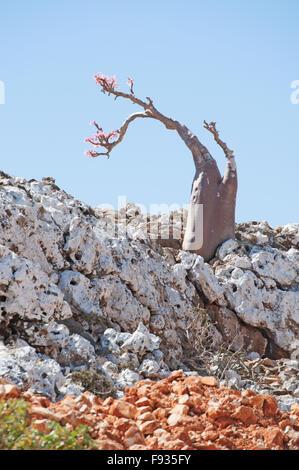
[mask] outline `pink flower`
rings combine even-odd
[[[111,138],[116,138],[117,136],[117,131],[113,130],[114,131],[109,132],[106,137],[107,141],[108,140]]]
[[[134,81],[134,79],[132,78],[128,78],[127,82],[130,87],[131,88],[132,88]]]
[[[85,151],[84,153],[91,158],[95,158],[97,156],[97,152],[93,150],[89,150],[91,151]]]
[[[114,76],[110,77],[99,73],[93,76],[97,84],[101,85],[105,91],[105,88],[114,90],[114,89],[119,87],[118,83],[117,85],[116,77]]]

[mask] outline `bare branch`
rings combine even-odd
[[[94,78],[98,84],[102,87],[101,91],[109,95],[113,94],[116,100],[119,97],[125,98],[138,105],[144,109],[144,113],[136,113],[127,118],[127,119],[121,127],[119,131],[112,131],[119,134],[118,140],[110,142],[111,135],[104,136],[101,128],[97,127],[99,135],[98,134],[93,138],[86,140],[93,145],[97,146],[101,145],[107,149],[107,153],[98,153],[95,151],[90,151],[86,153],[92,157],[92,158],[101,155],[109,155],[111,151],[123,138],[129,124],[138,117],[145,117],[158,120],[164,124],[167,129],[172,130],[176,130],[193,155],[196,166],[201,165],[207,161],[213,160],[206,147],[202,145],[198,139],[187,127],[176,121],[164,115],[157,110],[153,104],[153,100],[149,97],[146,98],[147,102],[144,101],[136,97],[133,90],[133,79],[128,79],[128,83],[130,87],[130,93],[125,93],[117,90],[118,86],[115,77],[108,77],[98,73]]]
[[[223,150],[227,158],[230,159],[234,157],[233,152],[233,151],[228,148],[225,142],[222,141],[219,137],[219,133],[216,128],[216,122],[212,122],[208,123],[204,120],[204,128],[206,129],[214,135],[214,138],[217,143]]]

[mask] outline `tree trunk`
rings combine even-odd
[[[192,186],[191,196],[186,228],[183,244],[183,249],[187,251],[194,252],[202,256],[206,262],[212,259],[218,246],[230,238],[234,238],[235,234],[235,212],[237,185],[237,176],[235,166],[230,159],[227,162],[226,172],[222,178],[217,165],[214,159],[211,159],[198,166],[195,160],[196,171]]]

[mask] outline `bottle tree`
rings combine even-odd
[[[190,203],[182,249],[201,255],[207,261],[213,257],[218,246],[225,241],[235,236],[235,211],[237,187],[237,173],[234,154],[220,138],[214,122],[204,122],[204,128],[210,132],[219,146],[223,149],[226,160],[226,168],[222,177],[216,162],[207,149],[189,129],[178,121],[164,115],[155,107],[152,99],[147,96],[146,101],[137,98],[134,91],[134,80],[128,77],[129,93],[118,91],[118,86],[115,76],[109,77],[100,73],[94,76],[96,83],[100,86],[103,93],[119,98],[127,99],[139,106],[142,111],[131,114],[118,129],[105,134],[96,121],[89,123],[95,127],[96,132],[94,136],[86,139],[94,148],[85,152],[89,156],[93,158],[103,155],[109,157],[112,149],[122,141],[130,124],[137,118],[149,118],[159,120],[168,130],[175,130],[179,135],[191,152],[194,160],[195,168],[195,174],[192,185]]]

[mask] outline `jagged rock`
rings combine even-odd
[[[12,343],[6,362],[11,364],[9,375],[24,385],[31,373],[21,371],[18,365],[20,353],[13,346],[18,338],[24,338],[29,345],[31,370],[41,357],[54,362],[53,369],[57,370],[56,379],[45,385],[48,394],[56,394],[57,382],[61,386],[71,368],[84,367],[101,359],[101,364],[110,361],[110,372],[114,371],[118,388],[142,375],[167,373],[167,369],[187,368],[182,362],[187,329],[196,319],[199,307],[207,309],[218,326],[214,336],[240,347],[276,358],[283,357],[299,358],[298,332],[299,324],[298,297],[299,223],[273,229],[265,222],[251,222],[236,225],[236,240],[228,240],[218,248],[215,258],[206,264],[200,256],[181,250],[186,219],[184,211],[174,211],[169,215],[144,215],[136,205],[128,204],[123,210],[93,209],[59,189],[51,177],[44,178],[42,182],[11,177],[0,172],[0,333],[6,344]],[[0,366],[0,376],[9,372],[6,366]],[[131,366],[125,369],[127,359]]]
[[[65,382],[65,378],[59,365],[55,360],[41,354],[36,353],[35,349],[22,340],[17,340],[16,344],[14,348],[7,348],[0,341],[0,377],[12,382],[21,387],[27,386],[29,390],[49,397],[55,400],[59,388],[63,386]]]
[[[267,340],[258,329],[251,326],[240,323],[236,314],[226,307],[210,306],[209,305],[208,310],[211,316],[216,322],[219,329],[226,343],[234,350],[238,350],[242,348],[249,352],[255,352],[261,355],[265,353],[267,345]]]
[[[223,288],[219,284],[211,268],[206,264],[201,256],[192,253],[180,252],[178,256],[180,259],[182,264],[188,273],[188,277],[195,285],[199,290],[201,290],[210,303],[216,302],[221,305],[225,305],[226,303],[223,296]]]

